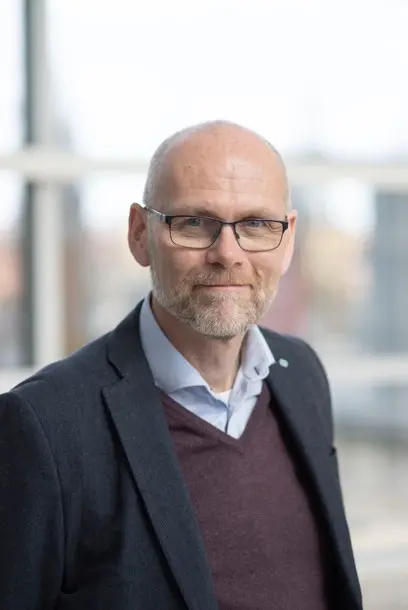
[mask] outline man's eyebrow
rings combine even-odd
[[[185,202],[187,203],[180,203],[175,205],[171,207],[172,214],[177,215],[205,216],[211,216],[215,217],[214,209],[213,211],[210,206],[205,205],[207,204],[195,204]]]
[[[256,208],[253,210],[251,210],[242,215],[243,220],[244,219],[250,218],[269,219],[279,219],[281,215],[276,212],[272,210],[264,208]]]
[[[171,215],[205,216],[214,218],[221,219],[220,215],[214,211],[211,207],[204,204],[192,204],[187,203],[185,204],[179,204],[172,209]],[[282,215],[265,208],[253,208],[255,209],[245,211],[236,218],[237,221],[252,218],[278,219]]]

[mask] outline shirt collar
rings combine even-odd
[[[175,392],[179,390],[192,387],[203,386],[211,392],[210,388],[201,375],[172,344],[159,326],[152,311],[150,304],[150,297],[146,297],[142,305],[140,316],[140,327],[141,343],[156,385],[163,391],[168,394]],[[266,378],[270,367],[275,361],[268,345],[258,326],[254,325],[249,328],[244,342],[242,360],[240,372],[250,381],[254,381]]]
[[[249,380],[254,381],[266,378],[269,372],[270,367],[275,361],[274,357],[261,331],[258,326],[252,325],[248,330],[245,340],[242,356],[241,369],[245,377]]]

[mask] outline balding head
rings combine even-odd
[[[236,178],[235,173],[238,166],[242,171],[244,162],[247,166],[242,177],[269,183],[275,181],[287,212],[290,208],[290,197],[286,171],[281,155],[267,140],[258,134],[238,124],[225,121],[211,121],[188,127],[170,136],[156,150],[151,160],[144,191],[143,200],[147,206],[164,210],[178,194],[180,184],[186,177],[194,180],[193,173],[203,172],[214,173],[214,187],[218,189],[220,173],[226,178]]]

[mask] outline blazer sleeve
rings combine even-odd
[[[49,445],[41,423],[31,406],[17,393],[0,394],[0,608],[6,610],[50,610],[55,608],[63,577],[63,520],[61,492],[57,471]]]

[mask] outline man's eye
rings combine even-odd
[[[252,228],[261,228],[266,226],[266,221],[262,219],[249,219],[245,221],[244,221],[246,226]]]
[[[202,221],[202,219],[198,217],[190,217],[186,219],[186,225],[192,227],[197,227],[201,225]]]

